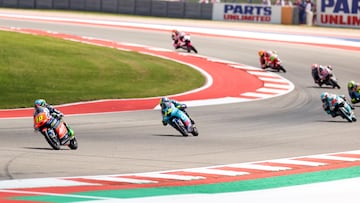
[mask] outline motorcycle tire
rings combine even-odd
[[[279,68],[279,70],[284,71],[282,72],[286,73],[286,71],[284,67],[280,65]]]
[[[177,130],[183,135],[181,136],[187,137],[188,135],[188,134],[183,123],[181,122],[183,121],[177,120],[178,121],[174,120],[174,126],[176,129]]]
[[[49,135],[47,131],[45,131],[44,136],[49,145],[55,150],[60,150],[60,140],[56,137],[58,136],[53,136]]]
[[[353,122],[353,119],[346,114],[346,112],[345,107],[340,107],[339,110],[340,113],[343,118],[344,118],[349,122]]]
[[[198,52],[194,46],[191,46],[191,48],[195,53],[199,53]]]
[[[75,137],[73,139],[69,141],[69,148],[73,150],[76,150],[78,147],[78,143]]]
[[[330,81],[332,84],[333,88],[335,88],[335,87],[339,89],[341,88],[338,84],[337,82],[332,79],[330,79]]]
[[[198,136],[199,134],[199,133],[196,127],[194,125],[193,127],[193,131],[190,133],[194,136]]]

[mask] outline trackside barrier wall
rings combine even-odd
[[[317,0],[317,11],[316,16],[317,20],[317,24],[321,26],[346,27],[360,28],[360,0]]]
[[[46,9],[67,10],[88,11],[99,12],[114,13],[136,15],[162,17],[178,18],[201,19],[206,19],[208,20],[212,19],[212,4],[185,3],[178,1],[169,1],[147,0],[0,0],[0,7],[11,8],[34,9]]]
[[[277,24],[299,24],[299,12],[298,7],[288,6],[270,6],[258,4],[248,4],[226,3],[218,3],[213,5],[213,20],[231,21],[240,22],[266,23]]]
[[[259,23],[292,24],[298,24],[297,18],[294,14],[297,7],[291,7],[283,8],[279,6],[266,6],[258,4],[245,4],[225,3],[205,4],[181,2],[182,1],[138,0],[0,0],[0,7],[30,9],[44,9],[67,10],[87,11],[112,13],[147,16],[195,19],[218,20]],[[230,10],[232,6],[234,10]]]

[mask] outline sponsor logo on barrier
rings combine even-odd
[[[345,27],[360,27],[360,0],[319,0],[320,4],[318,6],[318,19],[319,24],[324,25],[338,26]]]
[[[233,4],[225,4],[224,7],[224,20],[244,21],[261,22],[271,22],[272,8],[269,6],[253,5]]]
[[[246,22],[260,23],[264,23],[281,24],[281,6],[270,6],[258,4],[248,4],[226,3],[217,3],[213,5],[213,20],[233,21]]]

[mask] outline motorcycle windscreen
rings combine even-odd
[[[68,132],[68,131],[64,123],[62,121],[57,128],[55,130],[59,137],[59,139],[62,139]]]

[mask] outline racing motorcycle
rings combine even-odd
[[[280,72],[281,71],[285,73],[286,71],[282,64],[282,62],[278,55],[274,55],[271,57],[274,57],[273,61],[269,61],[269,64],[264,68],[267,69],[265,68],[270,68],[278,72]]]
[[[34,126],[35,130],[39,132],[43,135],[50,146],[55,150],[59,150],[61,146],[67,146],[71,149],[74,150],[78,148],[78,144],[76,139],[75,136],[71,138],[69,135],[69,132],[65,122],[63,121],[62,116],[63,115],[54,114],[50,114],[48,111],[44,110],[40,112],[37,112],[34,116]]]
[[[192,122],[192,121],[184,110],[182,110],[176,107],[171,103],[167,104],[166,105],[166,110],[164,114],[164,116],[169,116],[168,123],[169,124],[184,136],[189,136],[187,135],[192,134],[193,136],[197,136],[200,134],[199,133],[196,126],[195,127],[195,122]],[[188,131],[187,127],[185,126],[190,125],[190,131]]]
[[[319,87],[322,87],[322,85],[327,85],[333,87],[331,88],[335,88],[335,87],[339,89],[341,88],[337,81],[336,77],[332,70],[333,69],[327,68],[329,69],[324,69],[321,73],[325,79],[324,81],[321,81],[319,78],[317,71],[315,70],[312,71],[312,76],[314,80],[315,83],[319,85]]]
[[[195,53],[198,53],[197,49],[192,45],[191,39],[190,35],[186,34],[188,35],[185,35],[181,41],[179,41],[179,47],[177,48],[181,48],[185,50],[189,53],[192,51]]]
[[[342,106],[340,106],[339,111],[341,115],[341,117],[345,119],[349,122],[356,122],[357,120],[354,114],[354,112],[351,108],[349,104],[346,101],[345,104]]]
[[[356,116],[355,116],[354,112],[351,107],[351,105],[347,102],[345,98],[341,97],[337,102],[339,106],[339,107],[335,113],[336,116],[340,116],[344,119],[345,119],[349,122],[356,122],[357,120]]]

